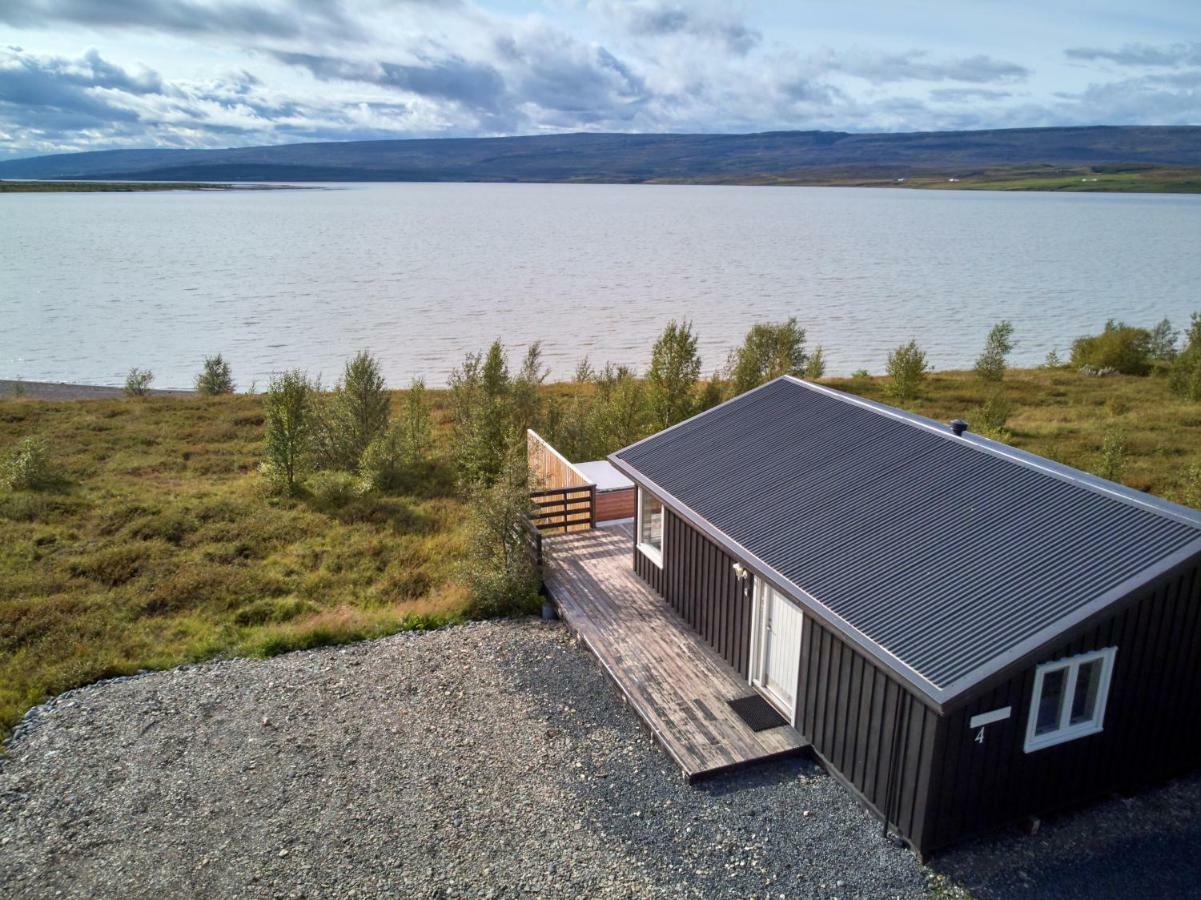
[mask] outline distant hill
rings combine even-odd
[[[1095,127],[888,134],[854,134],[839,132],[777,132],[743,135],[715,134],[574,134],[497,138],[432,139],[313,143],[216,150],[120,150],[55,155],[0,162],[0,178],[57,179],[124,179],[170,181],[470,181],[507,182],[710,182],[722,183],[819,182],[825,173],[837,180],[868,174],[883,177],[920,173],[958,172],[987,167],[1044,165],[1062,167],[1125,164],[1187,167],[1201,165],[1201,127]]]

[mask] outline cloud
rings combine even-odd
[[[683,36],[719,42],[736,55],[746,55],[762,41],[762,34],[732,16],[708,13],[676,3],[659,2],[619,3],[605,5],[608,13],[623,22],[626,29],[633,35],[648,37]]]
[[[338,81],[361,82],[431,98],[451,101],[486,118],[494,117],[501,114],[505,105],[506,86],[500,73],[490,65],[470,62],[456,56],[423,64],[404,64],[392,62],[362,62],[305,53],[274,51],[270,54],[281,62],[304,69],[321,81]]]
[[[31,122],[49,123],[54,129],[93,127],[138,120],[137,114],[112,98],[122,95],[139,97],[163,92],[163,84],[157,73],[147,70],[135,75],[104,60],[97,51],[91,50],[75,61],[59,57],[39,58],[14,50],[0,51],[0,117],[28,127]]]
[[[932,60],[925,51],[913,50],[903,53],[887,53],[858,51],[839,53],[828,52],[813,59],[814,64],[829,71],[843,73],[878,85],[909,81],[953,81],[978,84],[1015,82],[1027,78],[1030,73],[1027,68],[1018,64],[982,55],[946,60]]]
[[[205,3],[200,0],[17,0],[0,4],[0,22],[17,27],[42,27],[70,24],[93,27],[149,30],[180,34],[231,34],[291,38],[324,30],[343,36],[357,35],[360,31],[343,8],[340,0],[299,0],[292,4],[271,4],[225,0]]]
[[[930,99],[941,102],[961,102],[997,100],[1012,97],[1012,93],[1008,91],[985,88],[942,88],[929,91]]]
[[[1131,67],[1166,67],[1201,66],[1201,42],[1177,43],[1159,46],[1135,43],[1127,44],[1115,50],[1087,47],[1071,48],[1065,51],[1065,55],[1071,59],[1092,62],[1108,62]]]

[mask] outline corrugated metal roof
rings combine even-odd
[[[955,438],[947,426],[819,386],[784,377],[612,455],[616,464],[694,515],[832,614],[835,624],[844,624],[916,676],[912,682],[940,700],[994,663],[1069,625],[1113,593],[1191,549],[1201,552],[1201,515],[971,434]]]

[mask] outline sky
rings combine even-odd
[[[1201,2],[1026,0],[720,2],[716,0],[168,0],[0,0],[0,158],[113,148],[223,147],[333,140],[554,133],[570,131],[667,132],[750,132],[771,130],[912,131],[1094,124],[1201,125]]]

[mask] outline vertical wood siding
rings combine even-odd
[[[663,570],[634,548],[634,570],[743,677],[748,675],[751,623],[751,582],[740,583],[733,573],[734,559],[673,513],[666,508],[664,524]]]
[[[1048,812],[1173,776],[1194,768],[1201,757],[1201,611],[1201,580],[1195,565],[1143,590],[1135,602],[1045,654],[1039,663],[1116,645],[1117,649],[1102,732],[1025,754],[1024,743],[1037,663],[992,688],[946,718],[937,754],[926,838],[927,850],[941,847],[1031,815]],[[973,715],[1007,706],[1013,707],[1010,719],[986,726],[982,744],[967,724]]]
[[[939,723],[938,715],[887,674],[845,642],[836,633],[807,616],[805,623],[798,691],[797,728],[842,780],[849,784],[877,814],[892,824],[920,850],[925,840],[927,802]]]

